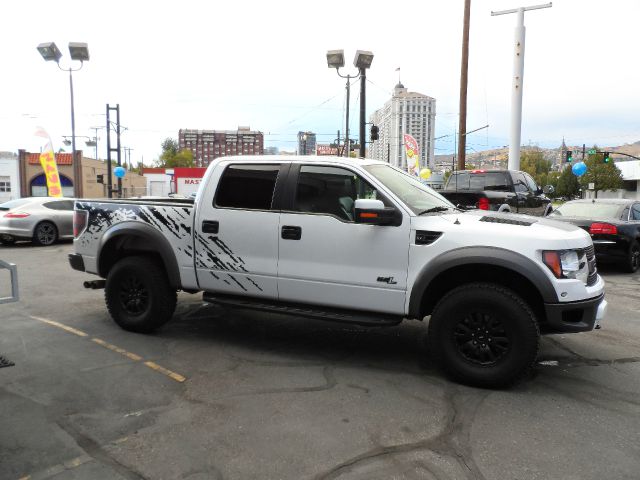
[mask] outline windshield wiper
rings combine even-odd
[[[449,210],[453,208],[454,207],[437,206],[425,210],[418,213],[417,215],[419,216],[428,213],[441,212]]]

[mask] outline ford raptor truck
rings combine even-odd
[[[69,257],[71,267],[103,278],[85,282],[85,286],[105,289],[106,308],[119,327],[136,332],[151,332],[172,318],[179,290],[203,293],[203,300],[231,307],[260,310],[369,326],[395,326],[405,319],[428,320],[427,353],[453,380],[484,387],[502,387],[521,379],[536,361],[540,334],[585,332],[599,327],[607,309],[602,278],[598,275],[592,242],[587,232],[573,225],[536,217],[478,210],[463,211],[407,173],[380,161],[332,157],[246,156],[221,158],[209,166],[195,199],[135,200],[77,200],[75,206],[74,251]]]

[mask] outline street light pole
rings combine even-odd
[[[553,7],[551,2],[547,4],[533,6],[495,12],[491,12],[492,16],[516,13],[518,17],[517,24],[515,31],[514,52],[513,77],[511,105],[511,120],[508,168],[511,169],[519,170],[520,166],[520,154],[521,132],[524,63],[525,43],[525,38],[526,30],[524,26],[524,11],[534,10]]]
[[[366,70],[362,66],[359,70],[360,74],[360,117],[359,134],[360,142],[359,154],[360,158],[364,158],[365,156],[366,135],[365,130],[366,121],[365,117],[366,113]]]

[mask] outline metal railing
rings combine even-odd
[[[12,302],[16,302],[19,300],[18,281],[17,268],[15,264],[8,263],[0,259],[0,269],[5,269],[9,270],[11,279],[11,296],[7,297],[0,297],[0,304]]]

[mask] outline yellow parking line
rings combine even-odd
[[[179,382],[183,382],[187,379],[181,375],[171,371],[151,361],[146,361],[148,362],[144,362],[145,365],[168,376],[173,379]]]
[[[106,348],[123,355],[132,360],[137,361],[141,361],[142,357],[133,353],[127,351],[121,348],[97,338],[92,338],[92,341]]]
[[[47,319],[39,317],[34,316],[30,316],[30,318],[46,323],[74,334],[83,337],[87,337],[88,334],[72,327]]]
[[[134,361],[143,361],[142,357],[98,338],[94,338],[90,339],[95,343],[103,347],[120,354]],[[30,316],[31,318],[56,327],[79,336],[82,337],[88,337],[89,335],[82,331],[55,321],[40,317]],[[186,377],[165,368],[151,361],[148,361],[143,363],[150,368],[163,374],[176,381],[181,383],[185,381]]]

